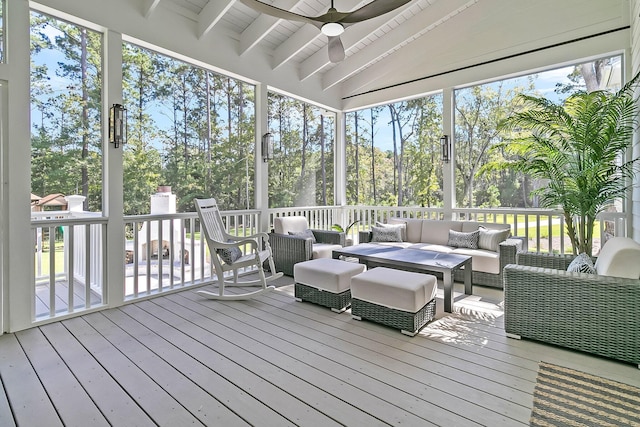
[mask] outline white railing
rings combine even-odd
[[[371,206],[346,206],[342,207],[326,206],[324,207],[275,208],[269,210],[270,227],[274,217],[292,215],[308,216],[311,228],[330,229],[334,223],[345,227],[355,221],[359,221],[349,232],[347,237],[357,244],[358,231],[370,229],[377,221],[384,222],[390,217],[401,217],[406,218],[471,220],[482,222],[510,224],[514,236],[526,237],[529,251],[564,253],[572,251],[569,239],[566,233],[565,220],[561,211],[545,209],[522,209],[500,208],[491,209],[477,208],[473,209],[463,208],[453,209],[447,217],[443,208]],[[594,254],[598,253],[601,243],[611,236],[628,236],[628,215],[620,212],[607,212],[599,215],[594,240]]]
[[[96,215],[81,215],[77,218],[77,213],[57,212],[56,214],[46,213],[33,214],[33,220],[31,224],[33,243],[35,251],[34,291],[33,311],[35,319],[59,316],[104,305],[104,291],[105,277],[104,266],[106,250],[105,241],[107,219]]]
[[[215,279],[215,273],[204,237],[200,232],[200,224],[196,212],[154,215],[125,216],[125,300],[133,299],[193,285],[199,285],[211,282]],[[260,211],[255,210],[221,212],[227,230],[231,235],[248,236],[258,231]]]
[[[98,214],[59,212],[33,213],[32,225],[35,253],[35,287],[34,312],[37,319],[75,312],[105,304],[105,240],[107,219]],[[135,216],[125,216],[125,300],[130,300],[188,286],[206,284],[216,279],[196,212],[185,213]],[[455,209],[448,215],[451,219],[510,224],[514,235],[527,238],[528,250],[561,253],[571,251],[569,240],[566,234],[564,217],[560,211],[539,209]],[[311,228],[330,229],[335,223],[345,227],[355,221],[360,221],[349,230],[348,238],[358,243],[358,231],[370,229],[378,221],[385,222],[390,217],[445,219],[445,212],[439,208],[371,206],[274,208],[268,210],[270,232],[274,217],[296,215],[307,216]],[[247,236],[259,231],[260,211],[255,210],[221,212],[229,234]],[[594,254],[598,253],[602,238],[627,235],[628,215],[616,212],[600,214],[594,245]]]

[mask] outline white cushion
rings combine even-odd
[[[410,272],[382,267],[378,267],[354,276],[351,280],[351,288],[352,298],[356,298],[361,300],[399,310],[415,313],[436,296],[437,290],[437,281],[434,275]]]
[[[421,239],[415,242],[423,242],[441,245],[447,245],[449,238],[449,230],[458,231],[458,232],[462,231],[462,221],[436,220],[422,220],[422,226]]]
[[[635,279],[640,278],[640,245],[631,238],[623,237],[613,237],[608,240],[602,248],[596,260],[595,267],[597,274],[602,275]]]
[[[350,288],[351,278],[357,274],[362,273],[365,269],[365,265],[351,262],[342,261],[335,259],[330,259],[325,258],[296,263],[294,266],[294,278],[295,282],[336,293],[340,293]]]
[[[333,258],[333,250],[343,249],[341,245],[321,243],[314,243],[312,247],[312,259],[327,258]]]
[[[472,256],[472,270],[475,271],[494,274],[500,274],[500,261],[499,254],[496,252],[486,250],[478,249],[457,248],[450,253]]]
[[[289,232],[302,232],[310,228],[306,217],[300,216],[289,216],[287,217],[278,217],[274,218],[274,232],[278,234],[289,234]]]
[[[387,224],[406,224],[406,231],[403,237],[404,241],[412,242],[416,243],[420,241],[422,231],[422,221],[424,221],[420,219],[404,218],[395,218],[393,217],[388,219]]]

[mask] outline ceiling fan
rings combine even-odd
[[[342,61],[345,57],[344,47],[339,37],[347,26],[383,15],[411,1],[412,0],[375,0],[356,10],[351,12],[340,12],[335,9],[332,0],[330,9],[323,15],[312,17],[297,14],[262,2],[258,0],[240,0],[246,5],[259,12],[283,19],[298,21],[309,23],[319,28],[328,38],[328,52],[330,61],[334,63]]]

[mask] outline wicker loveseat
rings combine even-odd
[[[332,258],[332,249],[339,249],[345,246],[346,236],[343,232],[313,229],[310,230],[317,243],[313,243],[311,238],[302,237],[296,234],[309,229],[308,220],[302,216],[274,217],[274,229],[269,235],[269,241],[272,250],[276,271],[292,277],[295,264],[301,262],[319,258]]]
[[[615,237],[604,245],[599,257],[595,260],[596,274],[566,272],[567,268],[575,256],[537,253],[518,253],[516,265],[507,265],[504,270],[504,288],[505,330],[509,336],[516,338],[528,338],[616,359],[640,365],[640,245],[627,238]],[[602,273],[632,276],[619,277]]]
[[[493,249],[483,248],[474,249],[449,246],[449,231],[466,233],[476,231],[481,227],[495,231],[510,231],[510,224],[484,223],[472,221],[432,220],[427,219],[395,218],[388,218],[388,225],[404,224],[406,228],[401,242],[384,242],[380,244],[420,250],[427,250],[472,256],[472,284],[501,288],[503,284],[502,271],[505,266],[516,262],[516,253],[527,249],[525,239],[517,237],[507,238],[508,234],[492,243]],[[373,237],[372,231],[359,231],[359,243],[367,243],[372,241]],[[464,271],[458,269],[454,274],[454,281],[464,281]]]

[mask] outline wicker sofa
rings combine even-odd
[[[286,275],[293,276],[295,264],[301,262],[319,258],[332,258],[332,250],[344,247],[346,240],[346,233],[334,231],[310,229],[317,243],[313,243],[312,239],[299,236],[294,234],[309,229],[308,220],[302,216],[274,217],[274,227],[269,236],[269,242],[271,246],[276,272],[282,272]]]
[[[495,244],[495,248],[491,250],[481,248],[475,249],[448,246],[450,230],[463,233],[477,231],[481,225],[490,230],[510,230],[510,225],[506,224],[488,223],[469,221],[458,221],[400,218],[388,218],[387,225],[405,224],[406,230],[402,242],[380,243],[381,244],[399,246],[405,248],[428,250],[467,255],[472,257],[472,284],[501,288],[503,284],[502,272],[505,265],[516,263],[516,253],[527,249],[526,240],[518,237],[510,237]],[[372,231],[359,231],[359,243],[367,243],[372,241],[373,236]],[[454,281],[464,281],[464,272],[458,269],[454,274]]]
[[[616,359],[640,365],[640,245],[627,238],[616,237],[607,241],[595,262],[596,274],[565,271],[575,256],[537,253],[518,253],[517,264],[506,266],[504,270],[504,288],[505,330],[509,336],[516,338],[528,338]],[[616,277],[616,275],[626,275],[631,277]]]

